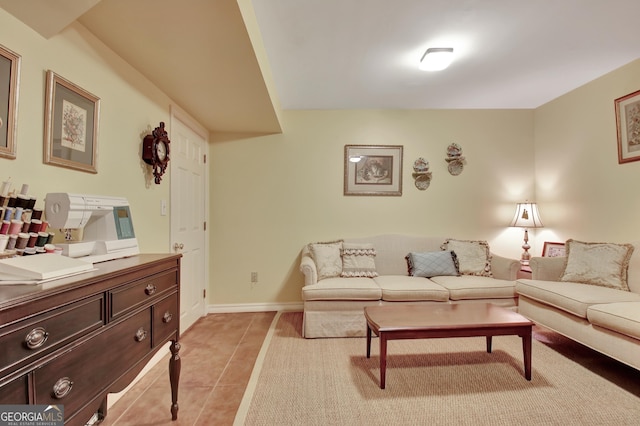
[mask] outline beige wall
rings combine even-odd
[[[639,240],[638,213],[640,209],[640,199],[636,186],[640,173],[640,162],[618,164],[617,152],[616,123],[614,105],[615,99],[640,89],[640,59],[630,64],[591,82],[535,110],[535,156],[536,194],[546,228],[537,235],[538,241],[562,241],[572,238],[588,241],[626,242]]]
[[[385,233],[402,233],[488,240],[496,253],[519,258],[523,231],[507,227],[515,209],[515,202],[533,197],[533,112],[528,110],[418,111],[393,110],[379,111],[283,111],[284,134],[225,141],[214,135],[211,150],[211,293],[209,301],[214,304],[288,302],[299,301],[303,277],[298,270],[300,249],[308,242]],[[403,197],[343,196],[344,148],[345,144],[404,145]],[[423,192],[413,185],[412,164],[420,156],[430,161],[433,178],[430,188]],[[468,163],[460,176],[452,176],[447,172],[446,147],[453,142],[460,144]],[[259,273],[259,283],[253,287],[249,281],[252,270]]]
[[[169,248],[169,216],[160,217],[160,199],[169,200],[169,181],[163,181],[162,185],[147,184],[146,168],[140,158],[141,136],[162,121],[169,123],[169,98],[99,42],[80,25],[74,24],[48,41],[0,8],[0,44],[22,56],[22,65],[19,89],[17,144],[17,160],[0,159],[0,181],[10,178],[18,190],[23,183],[30,184],[30,194],[38,198],[37,206],[44,207],[44,198],[47,192],[71,192],[123,196],[131,203],[136,235],[142,252],[166,252]],[[45,76],[48,69],[73,82],[101,99],[100,130],[98,141],[98,175],[43,164],[44,106]]]

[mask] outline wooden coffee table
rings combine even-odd
[[[380,341],[380,388],[385,389],[387,346],[387,340],[456,337],[465,337],[486,336],[487,352],[491,353],[492,337],[500,335],[517,335],[522,338],[524,359],[524,371],[526,380],[531,380],[531,364],[532,322],[516,312],[488,303],[472,303],[444,304],[425,305],[398,305],[365,307],[364,312],[367,323],[367,358],[370,358],[372,332],[378,336]]]

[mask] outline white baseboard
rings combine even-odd
[[[265,303],[233,304],[215,304],[207,306],[207,313],[223,313],[246,312],[256,312],[279,311],[303,311],[303,302],[291,302],[289,303]]]

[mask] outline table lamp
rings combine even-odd
[[[536,203],[532,203],[527,201],[524,203],[517,203],[516,210],[514,217],[509,226],[514,227],[520,227],[525,228],[524,235],[524,240],[523,251],[520,262],[524,266],[528,266],[531,257],[528,251],[531,247],[528,243],[528,228],[541,228],[544,226],[541,221]]]

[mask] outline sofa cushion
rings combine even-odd
[[[489,277],[469,276],[438,276],[430,278],[431,280],[447,289],[451,300],[484,299],[491,298],[495,299],[506,298],[513,298],[516,296],[515,287],[515,281],[501,280]]]
[[[335,242],[317,243],[313,243],[309,244],[309,250],[317,268],[318,280],[334,277],[338,277],[342,271],[342,259],[341,257],[342,241],[333,241]]]
[[[449,298],[449,293],[446,289],[427,278],[396,275],[387,275],[374,278],[375,282],[379,285],[382,293],[382,300],[389,301],[439,301],[446,302]]]
[[[587,311],[587,318],[591,324],[624,334],[635,339],[640,339],[640,302],[622,302],[620,303],[615,303],[601,304],[590,306]]]
[[[587,308],[590,306],[605,303],[640,301],[640,294],[618,290],[600,286],[589,285],[580,283],[548,281],[520,279],[516,283],[516,292],[521,295],[568,312],[585,319],[587,318]]]
[[[425,252],[421,253],[413,252],[409,253],[406,257],[409,275],[419,277],[448,276],[452,275],[457,277],[459,274],[456,254],[452,251],[437,251],[435,252]]]
[[[629,291],[627,280],[627,272],[630,258],[634,249],[633,245],[629,244],[599,243],[588,243],[570,239],[566,242],[567,260],[564,272],[560,280],[566,282],[577,282]]]
[[[375,262],[376,251],[373,244],[367,243],[360,244],[343,242],[341,253],[342,257],[342,271],[340,276],[345,277],[368,277],[370,278],[378,276],[376,269]]]
[[[302,296],[304,301],[315,300],[380,300],[382,296],[381,288],[370,278],[347,278],[336,277],[324,279],[315,284],[302,287]]]
[[[466,275],[485,276],[492,277],[491,266],[491,257],[489,245],[486,241],[458,240],[454,239],[446,239],[442,246],[442,250],[450,250],[455,252],[459,263],[459,274]]]

